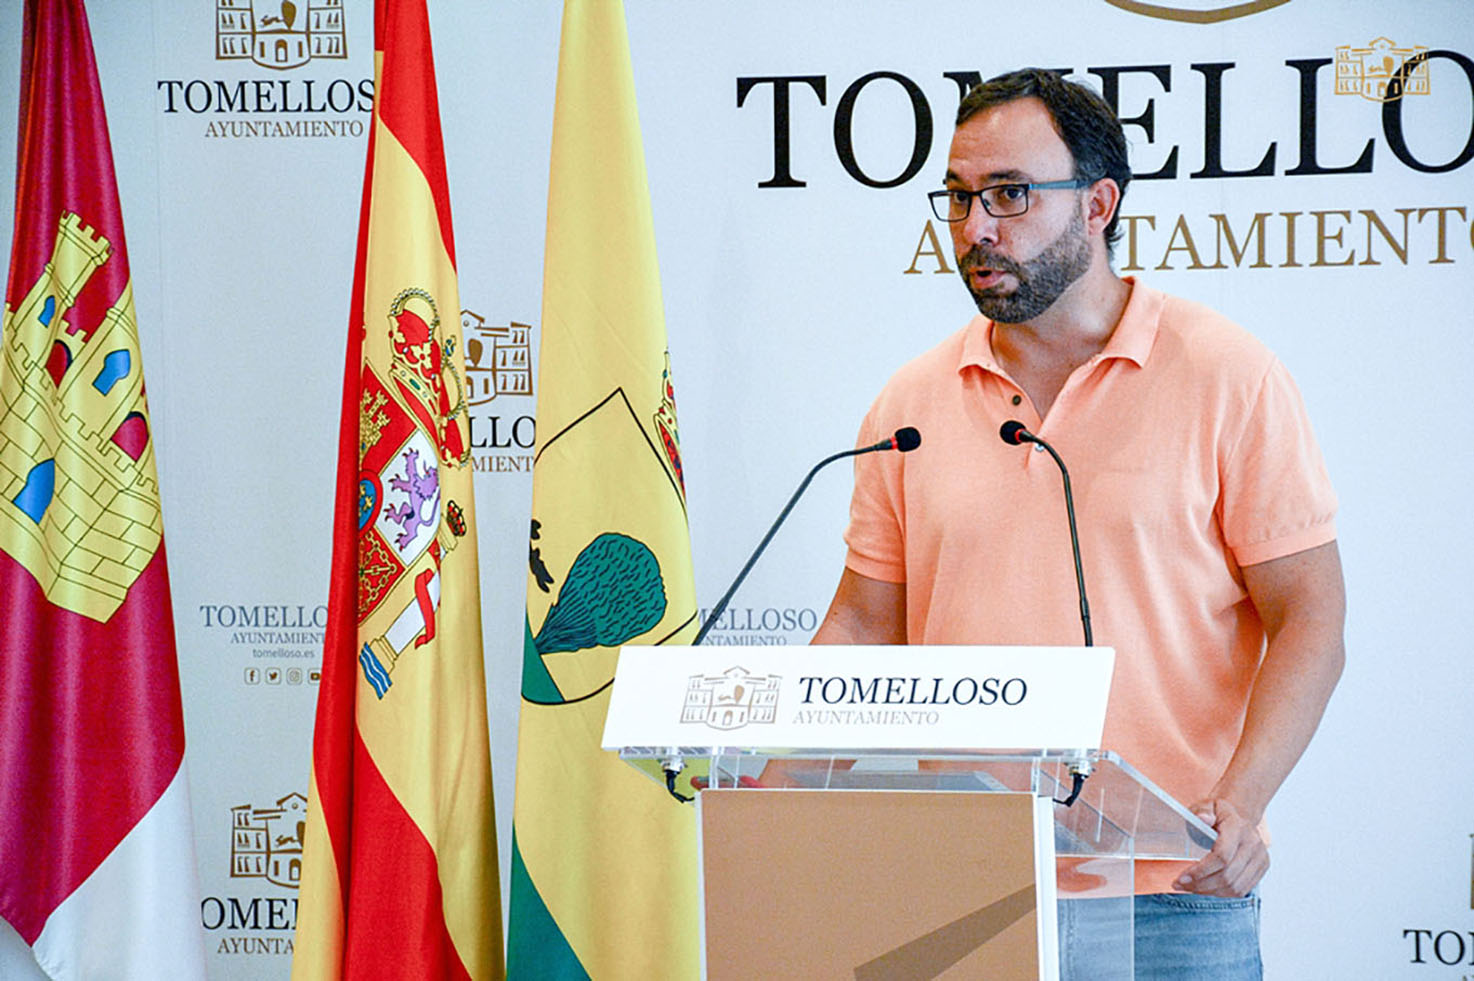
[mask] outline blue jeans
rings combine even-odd
[[[1058,902],[1061,981],[1260,981],[1262,974],[1259,940],[1259,896],[1233,899],[1174,893],[1137,896],[1131,899],[1078,899]],[[1134,917],[1134,975],[1123,969],[1127,959],[1124,947],[1125,924],[1128,909]]]

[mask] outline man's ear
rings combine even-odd
[[[1092,234],[1101,234],[1115,214],[1122,197],[1121,190],[1114,180],[1107,177],[1097,181],[1086,190],[1085,198],[1087,230]]]

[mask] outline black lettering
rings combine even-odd
[[[902,687],[906,679],[898,677],[891,677],[886,679],[886,692],[884,700],[884,704],[896,704],[903,703],[904,699],[900,697]]]
[[[960,705],[970,704],[978,699],[978,686],[976,680],[968,677],[957,680],[953,686],[951,696],[953,701]],[[964,684],[970,686],[970,692],[965,698],[959,693],[964,690]]]
[[[856,677],[853,680],[853,689],[850,700],[851,704],[868,702],[873,703],[877,697],[879,679],[874,677],[869,680],[868,687],[860,678]]]
[[[1414,951],[1411,963],[1425,963],[1421,946],[1422,940],[1424,936],[1432,938],[1432,930],[1403,930],[1403,936],[1413,935],[1414,943]]]
[[[259,918],[259,910],[260,898],[252,898],[247,905],[243,907],[238,898],[232,897],[229,901],[230,912],[229,929],[260,929]]]
[[[175,95],[184,88],[183,80],[159,80],[156,84],[156,88],[163,89],[166,97],[166,106],[164,112],[169,113],[177,113],[178,109],[175,103]]]
[[[981,72],[976,71],[967,71],[963,72],[943,72],[943,77],[953,81],[959,87],[958,98],[960,109],[960,103],[973,88],[982,82]]]
[[[512,442],[520,448],[531,449],[535,444],[536,435],[535,428],[535,417],[527,415],[517,417],[512,426]],[[525,436],[522,429],[526,423],[527,431]]]
[[[1156,78],[1164,92],[1171,92],[1171,67],[1167,65],[1090,67],[1086,70],[1102,79],[1102,96],[1119,118],[1122,126],[1134,125],[1140,127],[1149,143],[1154,143],[1155,137],[1155,100],[1148,98],[1144,110],[1136,116],[1128,117],[1120,116],[1120,76],[1124,74],[1149,74]],[[1178,147],[1174,145],[1162,167],[1150,173],[1132,173],[1133,180],[1161,179],[1174,179],[1177,175]]]
[[[812,700],[812,693],[813,685],[821,680],[817,677],[802,677],[798,680],[801,685],[805,685],[804,691],[803,704],[810,704]]]
[[[1258,166],[1248,170],[1232,171],[1225,169],[1222,163],[1222,78],[1224,73],[1235,66],[1235,62],[1191,64],[1191,69],[1202,74],[1205,80],[1204,127],[1204,165],[1202,169],[1190,174],[1191,178],[1214,178],[1268,176],[1273,174],[1276,149],[1276,144],[1272,142]]]
[[[804,187],[807,183],[792,176],[790,158],[790,107],[789,90],[791,83],[807,84],[817,95],[821,106],[826,104],[826,76],[765,76],[761,77],[737,77],[736,82],[736,108],[742,108],[748,93],[759,84],[773,84],[774,172],[770,179],[758,183],[758,188],[777,187]]]
[[[824,680],[821,686],[821,699],[827,704],[835,704],[844,700],[845,692],[847,686],[844,679],[839,677],[832,677]],[[830,697],[830,691],[831,683],[838,683],[839,687],[839,691],[838,695],[834,697]]]
[[[1337,167],[1323,167],[1317,161],[1317,77],[1319,69],[1333,62],[1331,58],[1287,60],[1286,64],[1300,73],[1299,161],[1295,167],[1286,171],[1287,175],[1312,175],[1346,173],[1369,173],[1373,170],[1374,139],[1368,140],[1361,154],[1353,164]]]
[[[334,112],[345,113],[351,110],[354,106],[354,91],[352,83],[344,78],[333,81],[329,86],[326,95],[327,104]]]
[[[1459,964],[1463,961],[1465,954],[1465,943],[1463,935],[1453,930],[1443,930],[1434,937],[1433,948],[1436,959],[1442,964],[1451,966]],[[1444,940],[1451,937],[1456,943],[1456,953],[1451,957],[1445,957]]]
[[[934,129],[932,115],[924,94],[917,84],[906,76],[894,72],[876,71],[861,77],[848,87],[837,104],[833,126],[834,145],[842,166],[855,180],[870,187],[885,188],[899,186],[914,177],[924,165],[930,150]],[[868,84],[879,79],[890,79],[901,85],[910,100],[913,116],[913,145],[911,158],[898,176],[888,180],[873,179],[862,170],[855,155],[853,141],[853,121],[854,107],[860,93]]]
[[[227,112],[245,112],[247,100],[244,80],[238,81],[232,90],[225,81],[215,80],[216,107],[214,111],[222,113]]]
[[[224,906],[220,899],[213,897],[206,897],[201,904],[202,926],[208,930],[215,930],[220,928],[224,922],[225,918]]]
[[[257,79],[252,82],[256,98],[255,112],[273,112],[277,111],[272,95],[273,89],[273,83],[268,80]]]
[[[1395,156],[1411,169],[1426,173],[1443,173],[1459,168],[1474,158],[1474,107],[1471,108],[1469,137],[1461,151],[1447,163],[1440,165],[1426,164],[1415,158],[1407,144],[1403,128],[1402,109],[1404,100],[1401,96],[1407,78],[1420,64],[1434,58],[1445,58],[1454,62],[1463,70],[1470,85],[1471,96],[1474,96],[1474,61],[1459,53],[1441,49],[1421,53],[1407,59],[1388,84],[1387,98],[1382,107],[1382,126],[1389,147]]]
[[[980,704],[991,705],[995,703],[998,699],[998,691],[999,679],[995,678],[986,678],[981,687],[982,693],[979,699]]]
[[[1027,695],[1027,685],[1023,678],[1014,678],[1004,683],[1001,694],[1004,704],[1012,706],[1020,704]],[[1010,691],[1017,691],[1015,696],[1010,696]]]
[[[362,112],[372,112],[375,93],[373,79],[362,79],[358,86],[358,97],[357,108]]]
[[[210,109],[212,102],[211,89],[209,83],[197,79],[189,82],[184,88],[184,99],[186,107],[193,113],[202,113]],[[203,104],[197,107],[194,95],[197,91],[202,93]]]

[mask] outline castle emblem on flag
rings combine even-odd
[[[745,668],[735,666],[717,675],[690,675],[680,720],[684,723],[703,723],[711,728],[723,731],[735,730],[750,724],[771,724],[776,722],[780,677],[775,675],[750,675]]]
[[[437,305],[428,290],[409,288],[399,292],[387,312],[392,359],[384,377],[365,361],[360,384],[357,523],[359,534],[358,622],[362,625],[384,607],[392,615],[388,625],[362,644],[359,661],[365,676],[379,699],[388,692],[395,663],[406,653],[435,639],[442,561],[468,529],[460,506],[442,495],[440,466],[462,467],[469,457],[468,413],[453,340],[442,338]]]
[[[216,0],[216,60],[248,59],[265,68],[284,70],[298,67],[313,59],[347,59],[347,49],[342,0],[303,0],[305,11],[291,0]]]
[[[130,281],[98,325],[71,323],[66,318],[81,291],[112,254],[112,245],[74,214],[63,212],[59,221],[52,256],[40,278],[13,312],[6,310],[3,344],[3,418],[0,422],[0,548],[27,568],[52,603],[103,623],[111,617],[160,546],[162,528]]]

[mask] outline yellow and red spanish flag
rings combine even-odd
[[[204,949],[184,758],[185,737],[151,422],[146,402],[129,269],[105,112],[82,0],[28,0],[25,6],[15,224],[0,350],[0,819],[0,913],[52,979],[204,977]]]
[[[328,621],[317,711],[293,979],[499,978],[504,974],[482,648],[468,415],[452,225],[425,0],[377,0],[375,7],[375,101],[363,193],[342,406]]]
[[[699,976],[699,932],[694,814],[657,783],[599,748],[618,648],[625,644],[691,643],[697,624],[684,488],[652,220],[622,3],[618,0],[568,0],[564,8],[552,148],[544,279],[528,600],[519,738],[508,955],[509,977],[648,981]]]

